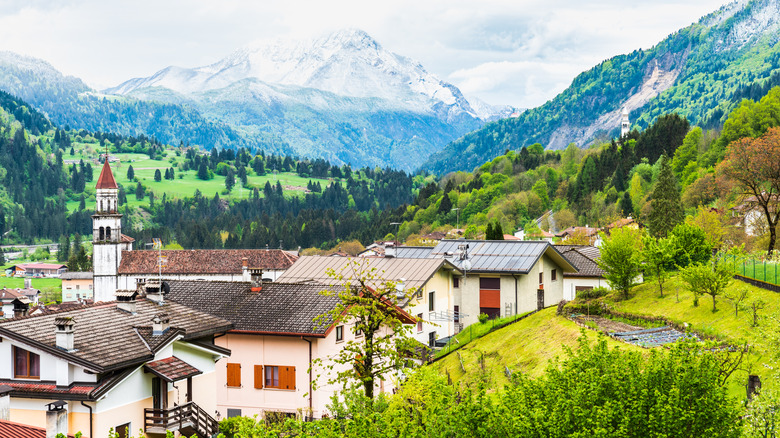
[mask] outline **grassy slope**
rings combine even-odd
[[[739,316],[735,315],[733,302],[725,297],[717,297],[717,312],[712,312],[712,299],[709,295],[701,296],[698,307],[693,307],[693,294],[687,290],[684,283],[675,276],[665,283],[664,298],[660,297],[656,283],[647,282],[635,288],[630,299],[611,303],[615,310],[639,315],[660,316],[681,323],[689,323],[695,331],[706,334],[715,335],[735,344],[747,341],[751,344],[753,350],[745,366],[761,377],[764,384],[770,383],[769,377],[777,372],[772,371],[773,348],[763,332],[769,328],[770,322],[765,318],[761,320],[758,327],[752,327],[752,315],[747,309],[739,311]],[[744,288],[750,290],[746,303],[761,297],[766,303],[766,308],[758,313],[764,317],[780,313],[780,294],[755,287],[736,280],[728,287],[727,293]],[[733,395],[744,396],[748,372],[740,369],[732,375],[729,390]],[[676,300],[679,291],[679,302]]]
[[[464,380],[471,381],[477,378],[480,367],[479,358],[484,355],[485,369],[493,387],[499,387],[509,382],[503,367],[507,367],[513,372],[521,372],[536,376],[541,374],[549,361],[564,354],[564,346],[574,347],[581,332],[581,328],[571,321],[563,317],[555,315],[556,308],[549,308],[543,311],[528,317],[516,323],[495,331],[470,343],[432,365],[443,373],[448,373],[454,381]],[[640,349],[633,346],[609,339],[609,345],[629,349]],[[596,339],[597,333],[593,331],[586,331],[587,336],[592,339]],[[458,352],[462,358],[466,373],[462,371],[459,361]]]
[[[32,278],[32,287],[36,289],[52,288],[61,290],[62,280],[58,278]],[[0,289],[7,288],[23,288],[24,278],[18,277],[0,277]]]
[[[171,181],[163,179],[159,182],[154,181],[154,173],[157,168],[163,175],[166,168],[175,167],[179,162],[183,161],[183,157],[177,157],[173,151],[168,150],[163,160],[150,160],[146,154],[123,153],[115,154],[121,159],[121,164],[112,163],[111,167],[117,182],[125,187],[128,203],[131,207],[148,206],[149,198],[137,200],[134,194],[136,183],[126,178],[128,165],[133,165],[135,177],[146,189],[154,192],[157,201],[166,193],[169,198],[180,198],[193,196],[197,188],[205,196],[210,198],[219,192],[221,198],[232,199],[247,198],[252,194],[249,188],[258,187],[262,197],[262,189],[268,180],[273,186],[279,180],[282,185],[305,188],[308,181],[319,182],[323,188],[329,183],[328,179],[304,178],[294,173],[283,172],[276,175],[269,173],[259,177],[248,168],[248,189],[242,189],[236,176],[237,184],[229,195],[221,194],[225,189],[225,176],[215,175],[213,179],[206,181],[197,179],[195,169],[183,172],[176,169],[176,178]],[[62,157],[67,160],[84,159],[86,163],[95,157],[90,154],[95,145],[76,143],[73,157],[68,152]],[[93,182],[87,182],[87,190],[92,194],[102,165],[93,165]],[[303,196],[305,192],[301,190],[283,190],[286,196]],[[78,200],[66,202],[70,212],[78,208]],[[88,210],[94,209],[95,203],[93,195],[85,204]],[[180,180],[179,175],[184,175]]]

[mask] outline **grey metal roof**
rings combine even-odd
[[[60,279],[67,280],[73,280],[86,279],[90,280],[93,279],[93,272],[65,272],[60,275]]]
[[[440,258],[415,259],[411,258],[357,258],[335,257],[302,256],[286,271],[276,281],[283,283],[314,282],[330,285],[340,284],[344,283],[328,275],[328,270],[333,270],[336,274],[341,273],[346,277],[355,275],[354,263],[357,263],[358,269],[374,269],[377,276],[386,281],[399,281],[403,278],[406,288],[417,288],[423,286],[439,269],[443,267],[455,270],[457,268],[447,261]],[[370,285],[376,287],[381,285]]]
[[[396,248],[396,257],[401,258],[414,258],[418,259],[429,258],[434,248],[433,246],[400,246]]]
[[[470,245],[467,251],[471,266],[470,272],[512,273],[527,274],[541,256],[545,254],[552,258],[563,268],[564,272],[576,272],[576,268],[547,241],[513,241],[455,240],[442,240],[431,253],[431,257],[442,257],[461,268],[463,263],[459,256],[458,246],[465,244]]]

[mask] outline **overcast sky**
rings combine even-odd
[[[116,85],[132,77],[148,76],[169,65],[192,67],[213,63],[241,46],[258,39],[283,38],[306,39],[347,27],[363,28],[388,50],[419,60],[429,71],[459,87],[466,95],[478,97],[489,103],[529,107],[539,106],[567,87],[577,74],[610,57],[640,48],[649,48],[674,31],[719,8],[727,0],[598,0],[594,1],[552,0],[394,0],[390,1],[300,0],[275,1],[219,0],[0,0],[0,50],[7,50],[44,59],[66,74],[76,76],[98,89]]]

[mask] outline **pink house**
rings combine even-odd
[[[284,283],[259,281],[260,273],[254,273],[253,282],[189,281],[170,281],[168,299],[209,313],[234,323],[234,327],[225,335],[215,339],[216,346],[232,350],[231,358],[217,363],[217,410],[222,417],[263,415],[300,416],[320,418],[327,413],[326,406],[340,386],[327,384],[328,372],[320,367],[311,367],[317,358],[327,363],[347,342],[357,337],[349,326],[318,323],[317,317],[335,308],[338,298],[320,295],[321,290],[335,288],[315,283]],[[378,391],[392,391],[396,382],[388,381],[379,383]],[[414,319],[401,311],[411,325]]]

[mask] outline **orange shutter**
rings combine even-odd
[[[263,366],[261,365],[255,365],[254,368],[254,387],[257,389],[262,389],[263,387]]]
[[[284,389],[293,390],[296,388],[295,383],[295,366],[286,366],[284,367],[280,367],[280,389]]]
[[[491,308],[500,308],[500,290],[480,290],[480,307]]]
[[[241,365],[236,363],[227,363],[227,387],[241,387]]]

